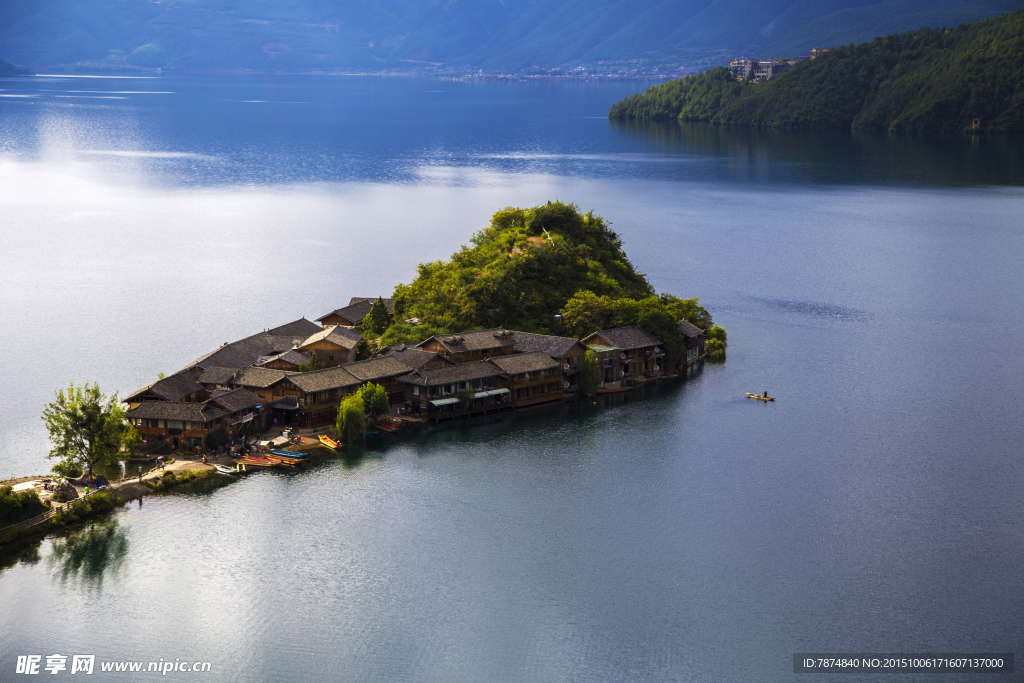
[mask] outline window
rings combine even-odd
[[[333,362],[333,355],[328,355],[328,362]]]
[[[419,387],[417,386],[413,386],[412,394],[415,396],[419,396]]]

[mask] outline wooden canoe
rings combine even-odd
[[[753,394],[748,392],[746,394],[748,398],[755,399],[767,402],[770,401],[774,401],[776,397],[766,396],[757,394]]]
[[[598,389],[596,393],[602,395],[607,394],[623,393],[631,390],[631,387],[620,387],[616,388]]]
[[[393,433],[398,431],[402,428],[400,424],[387,423],[381,422],[377,422],[375,426],[380,429],[389,432]]]

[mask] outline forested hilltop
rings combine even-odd
[[[382,334],[381,344],[421,341],[433,334],[503,327],[529,332],[582,337],[600,329],[637,324],[663,341],[670,362],[677,360],[685,345],[678,323],[683,319],[711,332],[710,356],[714,357],[716,349],[724,351],[724,330],[714,325],[710,314],[694,298],[685,300],[669,294],[657,295],[645,276],[634,268],[623,251],[621,240],[604,219],[589,212],[581,214],[575,205],[552,202],[531,209],[507,208],[494,214],[490,226],[472,237],[472,246],[464,246],[447,261],[421,264],[414,282],[395,287],[394,318],[364,325],[364,334]],[[406,325],[403,321],[418,318],[419,325]],[[564,316],[561,323],[555,321],[556,313]]]
[[[983,131],[1014,133],[1024,132],[1024,9],[1000,16],[952,29],[925,29],[881,37],[866,43],[836,48],[820,57],[800,63],[791,70],[759,83],[737,80],[723,67],[656,86],[612,105],[609,114],[610,119],[673,119],[747,126],[841,128],[870,128],[915,132],[962,132],[977,117]]]

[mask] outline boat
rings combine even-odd
[[[308,457],[308,453],[302,453],[298,452],[273,449],[269,451],[270,454],[278,457],[296,460]]]
[[[622,393],[631,390],[631,387],[623,386],[620,382],[617,386],[605,385],[603,381],[595,393],[599,394],[609,394]]]
[[[746,395],[748,398],[755,399],[767,402],[775,400],[775,397],[767,396],[756,394],[754,394],[747,392]]]
[[[257,457],[250,456],[233,461],[239,464],[248,466],[265,467],[290,466],[293,464],[284,461],[280,458],[270,457]]]
[[[340,444],[339,444],[325,435],[319,435],[319,439],[322,444],[327,447],[335,450],[340,448]]]
[[[385,421],[378,421],[375,426],[381,430],[392,433],[399,431],[402,425],[400,419],[396,418],[390,418]]]
[[[227,474],[232,475],[237,473],[237,471],[225,466],[219,465],[215,465],[215,470],[223,474]]]

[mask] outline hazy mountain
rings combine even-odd
[[[618,0],[91,0],[4,0],[0,5],[0,57],[36,69],[87,61],[93,66],[129,65],[193,69],[230,68],[271,69],[395,68],[429,62],[501,70],[640,60],[649,64],[681,64],[721,60],[730,55],[785,55],[805,53],[810,47],[845,44],[925,26],[955,26],[1019,8],[1023,0],[679,0],[653,0],[647,3]]]

